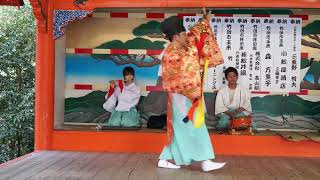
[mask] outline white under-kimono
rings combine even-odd
[[[108,111],[112,113],[107,123],[107,126],[114,126],[133,127],[140,126],[139,115],[135,107],[138,103],[140,98],[140,90],[139,86],[135,85],[135,83],[131,83],[131,84],[127,86],[123,86],[122,93],[120,87],[116,86],[112,95],[108,98],[108,94],[106,94],[105,98],[107,101],[103,104],[103,108]]]
[[[227,86],[224,87],[219,90],[216,98],[215,109],[215,114],[219,116],[219,121],[217,125],[218,130],[219,129],[225,129],[229,128],[230,121],[230,117],[223,112],[230,111],[234,111],[240,107],[242,107],[246,110],[244,111],[235,115],[236,117],[249,115],[252,112],[250,99],[251,95],[249,91],[244,87],[238,84],[236,88],[232,90]]]

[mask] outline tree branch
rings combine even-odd
[[[136,56],[137,55],[126,55],[125,57],[129,58],[127,59],[129,60],[124,59],[121,55],[113,55],[112,54],[113,58],[110,58],[114,63],[118,65],[133,64],[139,67],[151,67],[160,64],[161,61],[151,56],[150,56],[153,60],[154,61],[146,62],[140,61],[142,62],[137,61]],[[147,57],[145,56],[144,55],[142,60],[143,60]]]
[[[127,56],[130,62],[134,62],[137,56],[138,55],[129,55]]]
[[[307,67],[311,67],[311,66],[314,62],[314,58],[311,58],[307,66]]]
[[[161,34],[147,34],[146,36],[150,38],[165,38],[165,36]]]
[[[110,57],[113,61],[114,62],[118,65],[122,65],[127,63],[124,63],[127,61],[124,59],[123,58],[121,55],[111,55],[111,57]]]
[[[153,55],[149,55],[149,57],[150,57],[155,61],[159,62],[160,65],[161,60],[159,59],[157,55],[151,56]]]
[[[312,42],[302,39],[301,42],[302,45],[314,48],[319,49],[320,49],[320,44],[318,44],[314,42]]]
[[[145,60],[146,56],[147,55],[142,54],[144,55],[137,55],[136,57],[137,61],[142,62]]]
[[[318,41],[316,42],[320,43],[320,37],[318,35],[314,34],[312,35],[308,35],[308,37],[312,39]]]

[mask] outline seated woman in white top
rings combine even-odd
[[[138,103],[140,98],[140,90],[139,86],[135,85],[134,80],[135,73],[133,67],[125,67],[123,71],[124,81],[121,80],[115,81],[114,80],[110,81],[110,88],[108,93],[105,97],[107,101],[103,104],[103,108],[108,111],[112,113],[109,119],[106,123],[107,126],[131,127],[140,127],[140,117],[135,107]]]
[[[230,119],[232,119],[236,117],[245,116],[249,115],[251,112],[250,92],[244,87],[243,87],[237,83],[238,77],[238,73],[236,69],[232,67],[228,67],[225,71],[224,70],[225,76],[228,82],[228,85],[224,87],[219,90],[216,99],[215,110],[215,114],[219,116],[219,120],[217,125],[217,129],[221,130],[225,130],[229,129],[230,121]]]

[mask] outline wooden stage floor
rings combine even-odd
[[[0,180],[18,179],[43,179],[48,180],[55,179],[60,180],[67,179],[74,180],[78,179],[127,180],[163,180],[167,179],[174,180],[231,180],[241,180],[260,179],[258,180],[279,179],[281,180],[290,179],[320,180],[320,158],[300,158],[278,157],[263,157],[241,156],[217,156],[216,161],[227,161],[227,165],[222,169],[205,173],[200,170],[200,163],[196,163],[190,166],[186,166],[177,170],[173,170],[157,168],[157,162],[158,154],[134,153],[110,153],[80,152],[48,151],[41,151],[43,152],[31,153],[18,160],[16,160],[0,165]]]

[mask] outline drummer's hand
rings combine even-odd
[[[234,119],[235,115],[235,113],[233,112],[228,112],[228,114],[230,117],[230,119]]]
[[[241,107],[237,109],[238,114],[239,113],[245,111],[246,111],[246,109],[242,107]]]

